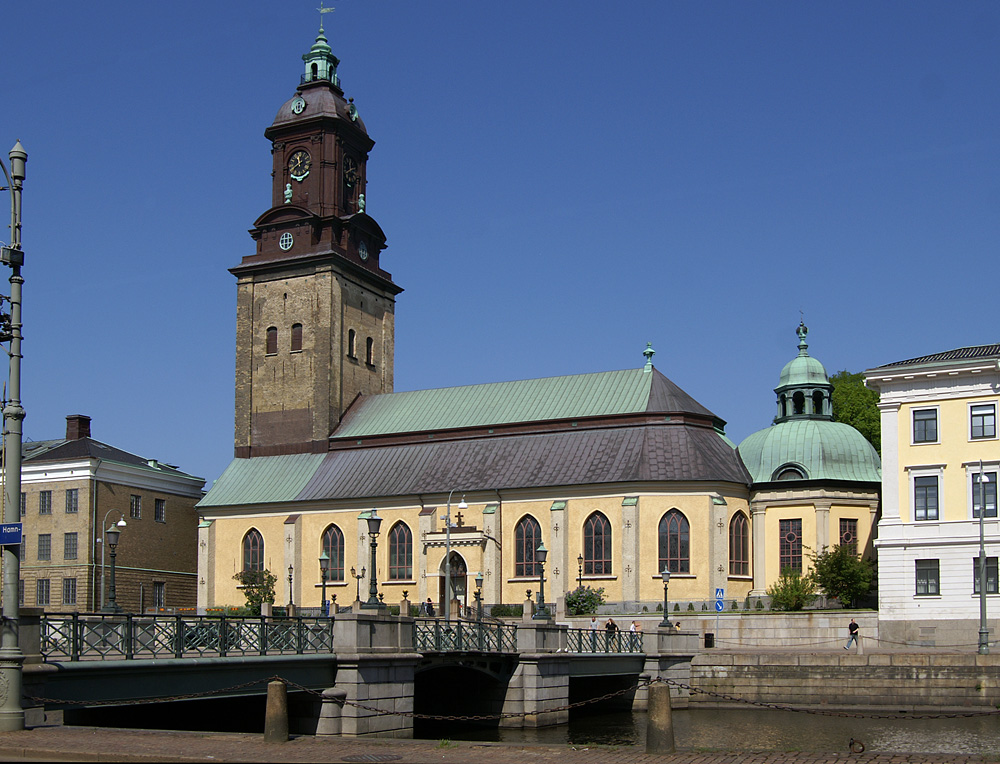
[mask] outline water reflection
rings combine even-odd
[[[1000,717],[992,716],[945,719],[862,719],[759,709],[673,711],[676,746],[682,750],[799,751],[822,753],[847,753],[850,738],[863,741],[867,752],[1000,755]],[[597,716],[577,716],[566,726],[545,729],[457,730],[453,727],[428,732],[421,737],[582,746],[595,745],[614,746],[633,745],[645,747],[646,715],[639,713],[605,713]]]

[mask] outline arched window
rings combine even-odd
[[[369,366],[374,365],[374,339],[368,336],[366,344],[366,362]]]
[[[796,391],[793,395],[793,407],[795,415],[801,415],[805,413],[805,394],[801,391]]]
[[[389,580],[412,580],[412,534],[406,523],[399,522],[389,531],[389,571],[388,576]]]
[[[812,398],[813,404],[813,413],[821,416],[824,412],[823,407],[824,399],[824,395],[822,391],[818,390],[813,392]]]
[[[356,333],[354,329],[350,329],[348,333],[348,346],[347,355],[351,358],[356,358]]]
[[[327,555],[329,559],[329,565],[327,577],[327,581],[345,581],[344,568],[344,536],[341,530],[335,525],[329,525],[322,535],[322,549]]]
[[[270,355],[278,353],[278,332],[277,328],[272,326],[267,328],[266,333],[266,354]]]
[[[293,352],[302,351],[302,323],[294,323],[291,328],[291,339],[290,350]]]
[[[679,510],[671,509],[661,518],[658,529],[659,571],[663,571],[664,567],[672,573],[690,573],[690,528],[687,519]]]
[[[592,575],[610,575],[612,571],[612,563],[611,544],[612,540],[610,523],[602,513],[596,512],[587,518],[584,524],[584,573]]]
[[[540,575],[540,564],[535,561],[535,552],[541,542],[541,528],[538,522],[531,516],[527,515],[518,522],[515,528],[515,577],[532,577]]]
[[[252,528],[245,535],[243,541],[243,571],[262,571],[264,568],[264,544],[263,537],[257,529]]]
[[[730,575],[749,575],[749,524],[745,515],[739,511],[731,520],[729,532]]]

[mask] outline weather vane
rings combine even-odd
[[[323,14],[334,12],[335,8],[333,7],[324,7],[322,1],[318,9],[317,9],[321,16],[321,30],[323,26]]]

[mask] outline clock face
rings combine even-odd
[[[344,182],[349,187],[353,187],[358,181],[358,169],[356,161],[350,157],[344,157]]]
[[[368,250],[366,242],[361,241],[359,245],[359,255],[362,260],[365,261],[368,259]]]
[[[306,104],[303,98],[297,96],[292,103],[292,109],[293,113],[297,114],[301,114],[305,108]]]
[[[288,167],[291,178],[297,181],[302,181],[309,173],[311,166],[311,159],[309,154],[305,150],[300,150],[293,153],[289,160]]]

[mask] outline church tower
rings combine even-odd
[[[344,411],[358,395],[393,391],[394,321],[395,296],[402,290],[379,265],[386,238],[376,221],[366,213],[366,165],[373,143],[352,99],[345,99],[337,72],[338,63],[321,26],[315,42],[304,57],[304,72],[295,94],[280,109],[264,136],[272,142],[272,206],[258,217],[250,231],[256,250],[230,271],[237,277],[237,322],[235,400],[235,455],[239,458],[288,453],[323,452]]]

